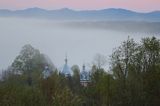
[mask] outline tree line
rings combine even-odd
[[[0,81],[0,106],[160,106],[160,40],[154,37],[149,38],[144,38],[138,43],[134,41],[134,39],[129,38],[125,41],[121,43],[119,47],[115,48],[112,53],[109,60],[110,62],[110,66],[109,70],[105,70],[102,66],[105,61],[103,56],[98,56],[94,65],[92,65],[91,74],[91,80],[87,87],[82,86],[80,83],[80,68],[76,65],[72,66],[73,74],[69,79],[64,76],[59,74],[59,72],[47,57],[38,50],[34,48],[30,45],[25,45],[20,52],[20,53],[15,59],[10,67],[3,72],[2,78]],[[50,70],[54,70],[52,74],[48,79],[43,79],[42,74],[43,69],[46,64],[49,66]]]

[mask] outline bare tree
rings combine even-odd
[[[94,65],[99,69],[100,69],[104,66],[105,66],[107,62],[106,58],[107,57],[101,54],[96,54],[93,61],[93,65]]]

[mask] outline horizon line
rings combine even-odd
[[[80,11],[98,11],[108,9],[120,9],[129,11],[139,13],[149,13],[156,12],[160,12],[160,10],[156,10],[146,11],[140,11],[131,9],[121,8],[116,7],[118,8],[114,7],[116,8],[112,7],[114,8],[110,7],[112,8],[108,8],[94,9],[76,9],[65,7],[53,9],[48,9],[34,6],[34,7],[23,8],[19,9],[12,9],[4,8],[0,8],[0,10],[5,10],[14,11],[12,12],[17,11],[31,9],[40,9],[49,11],[58,10],[66,9],[79,12]]]

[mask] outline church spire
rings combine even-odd
[[[68,77],[72,75],[72,73],[70,67],[69,68],[67,61],[68,63],[67,55],[66,53],[65,60],[64,58],[65,63],[61,71],[61,73],[65,75],[65,77]]]
[[[68,61],[67,57],[67,53],[65,59],[65,63],[66,65]]]
[[[85,64],[83,64],[83,70],[85,70]]]

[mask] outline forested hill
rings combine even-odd
[[[48,19],[65,20],[102,20],[115,21],[113,20],[120,21],[127,21],[125,20],[132,21],[148,21],[155,22],[160,21],[160,11],[155,11],[146,13],[142,13],[128,10],[124,9],[117,9],[113,8],[98,10],[89,10],[77,11],[66,8],[55,10],[47,10],[39,8],[27,8],[29,9],[20,10],[10,11],[12,10],[1,9],[0,12],[0,16],[10,17],[10,16],[15,17],[19,17],[42,18]]]

